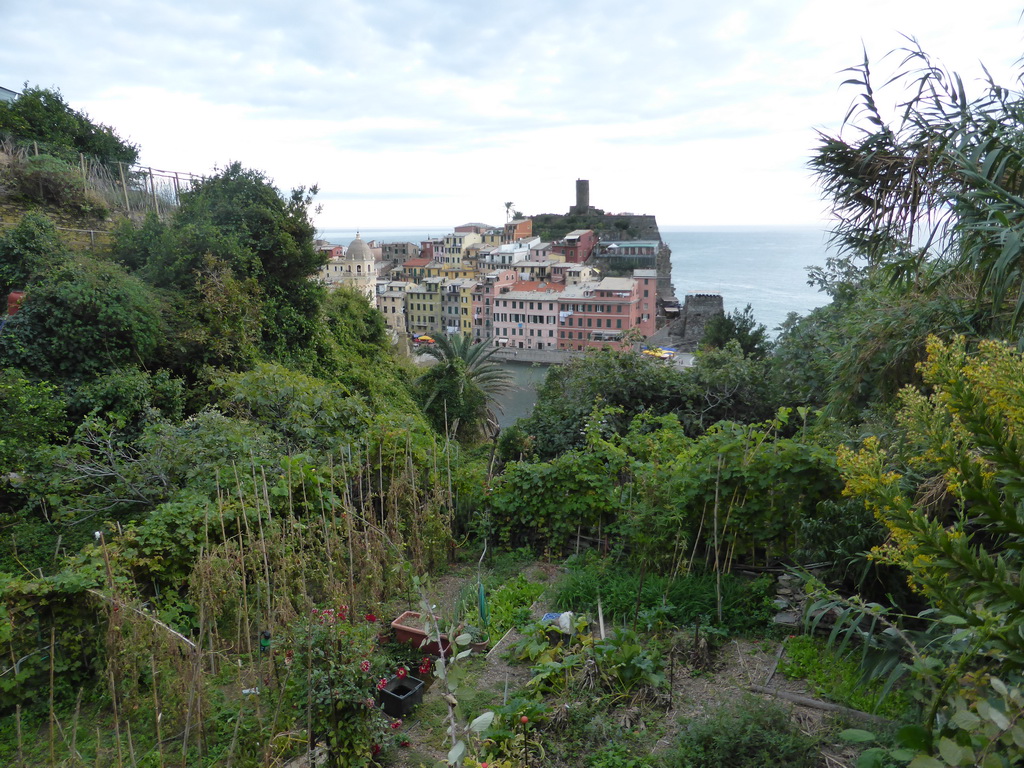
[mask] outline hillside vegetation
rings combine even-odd
[[[381,717],[375,687],[416,668],[441,688],[436,739],[454,766],[564,765],[595,768],[826,764],[1010,767],[1024,760],[1024,395],[1022,252],[1024,217],[1023,95],[992,84],[970,99],[958,79],[913,50],[902,83],[918,94],[895,119],[878,111],[867,62],[854,70],[860,98],[847,135],[821,136],[811,164],[832,207],[841,254],[810,273],[833,301],[804,317],[791,316],[773,346],[739,314],[707,336],[691,372],[630,352],[601,351],[550,372],[533,414],[488,443],[487,402],[503,381],[467,345],[449,344],[427,376],[393,357],[381,315],[356,293],[327,291],[310,278],[321,264],[308,214],[316,189],[280,193],[262,173],[232,164],[185,192],[173,214],[118,224],[109,246],[72,250],[39,209],[0,232],[0,290],[25,290],[25,301],[0,329],[0,527],[0,645],[9,661],[0,675],[0,753],[8,764],[278,766],[320,742],[331,765],[402,764],[402,722]],[[712,670],[716,645],[735,637],[777,639],[770,626],[772,581],[737,574],[788,569],[800,576],[810,632],[829,626],[831,647],[787,640],[787,670],[803,669],[818,689],[857,707],[879,706],[888,724],[808,735],[770,705],[738,702],[671,728],[676,676]],[[492,705],[471,687],[473,657],[431,659],[392,643],[379,626],[409,608],[441,614],[458,646],[485,637],[493,614],[522,633],[510,653],[530,669],[530,683]],[[574,615],[564,633],[529,620],[530,586],[499,570],[512,553],[567,563],[565,577],[545,599]],[[435,608],[427,580],[463,559],[479,568],[466,596]],[[17,103],[0,107],[0,128],[61,146],[30,123],[12,123]],[[851,679],[851,657],[874,684]],[[22,195],[8,175],[0,187]],[[839,739],[861,745],[840,754]]]

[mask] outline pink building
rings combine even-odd
[[[436,254],[440,254],[444,246],[444,238],[434,238],[426,240],[420,242],[420,251],[419,256],[425,258],[429,261],[434,259]]]
[[[472,302],[473,324],[473,342],[487,342],[495,336],[493,318],[493,312],[497,297],[511,290],[516,283],[517,275],[514,270],[507,269],[488,273],[479,278],[473,290]]]
[[[562,254],[567,262],[576,263],[584,263],[589,259],[598,242],[598,238],[593,231],[589,230],[575,230],[566,235],[564,239],[551,244],[551,252]]]
[[[527,349],[558,349],[558,331],[559,297],[565,288],[564,284],[541,281],[526,282],[520,281],[511,290],[496,297],[493,310],[494,340],[495,345]]]
[[[652,271],[638,271],[633,278],[605,278],[597,283],[586,283],[567,287],[559,300],[558,349],[582,350],[607,346],[619,348],[622,335],[636,327],[645,338],[655,332],[655,302],[656,274]]]

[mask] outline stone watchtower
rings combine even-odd
[[[577,214],[587,214],[590,208],[589,195],[589,180],[576,179],[576,204],[570,209],[570,213]]]
[[[723,296],[716,294],[693,294],[686,295],[680,318],[670,329],[669,333],[673,344],[682,352],[692,353],[696,351],[700,341],[703,337],[706,324],[713,317],[724,314],[724,305]]]

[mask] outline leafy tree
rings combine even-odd
[[[600,350],[558,366],[552,366],[538,392],[537,401],[530,416],[519,421],[512,433],[503,439],[503,445],[510,447],[517,433],[528,435],[538,458],[547,459],[582,445],[585,437],[585,425],[597,401],[618,409],[611,417],[619,430],[624,430],[633,416],[648,409],[659,414],[675,412],[683,407],[690,393],[685,374],[661,362],[631,351]]]
[[[127,433],[132,434],[138,432],[146,424],[160,419],[179,420],[184,412],[184,386],[182,381],[173,377],[165,370],[152,372],[130,367],[112,369],[78,386],[69,388],[69,413],[77,423],[90,416],[102,416],[111,420]]]
[[[307,212],[317,189],[296,189],[284,198],[263,174],[233,163],[219,173],[203,181],[181,196],[181,205],[166,226],[151,218],[140,229],[122,228],[114,245],[115,258],[137,270],[140,276],[159,287],[184,291],[186,301],[194,304],[192,339],[214,346],[199,354],[215,364],[237,352],[246,360],[251,358],[253,340],[245,333],[253,314],[258,312],[260,333],[257,342],[258,351],[279,360],[293,360],[311,368],[315,366],[318,325],[325,293],[323,287],[311,280],[326,258],[313,247],[314,229]],[[218,336],[201,330],[213,321],[230,325],[229,344],[220,343]]]
[[[583,444],[585,423],[597,401],[617,409],[608,418],[613,429],[623,435],[636,414],[647,411],[654,415],[675,414],[689,435],[697,436],[718,420],[757,421],[770,417],[775,409],[775,393],[765,362],[744,357],[736,341],[723,348],[699,353],[697,364],[690,370],[680,370],[664,362],[630,351],[603,350],[550,369],[543,385],[539,388],[537,402],[531,415],[521,421],[502,438],[502,451],[505,458],[513,458],[525,449],[534,451],[538,458],[547,459]]]
[[[362,398],[351,396],[337,385],[273,364],[263,363],[249,371],[225,375],[215,379],[215,389],[222,393],[221,403],[227,412],[236,414],[248,421],[259,423],[283,436],[289,448],[294,451],[316,447],[326,449],[343,439],[355,437],[366,429],[369,413]]]
[[[419,351],[437,360],[419,379],[418,386],[424,409],[431,424],[441,433],[467,441],[474,440],[491,429],[493,419],[490,407],[494,397],[507,391],[511,386],[511,376],[493,357],[497,348],[484,344],[474,344],[471,335],[461,334],[453,337],[439,336],[433,345],[422,346]]]
[[[65,251],[53,222],[45,216],[36,212],[27,212],[15,226],[0,233],[0,297],[5,298],[10,291],[25,288],[32,282],[43,276],[46,271],[54,267]]]
[[[33,382],[26,378],[23,373],[12,368],[0,369],[0,411],[5,415],[0,424],[0,483],[5,485],[32,464],[32,457],[67,429],[65,403],[54,385],[43,382]]]
[[[964,338],[947,344],[933,337],[922,370],[928,393],[910,387],[902,392],[899,420],[906,433],[905,442],[887,451],[872,437],[857,451],[842,449],[839,456],[848,495],[864,499],[889,532],[888,543],[875,549],[875,557],[906,569],[911,586],[929,603],[933,635],[910,645],[916,674],[930,689],[926,725],[936,733],[921,746],[933,747],[952,765],[993,764],[983,758],[992,753],[1018,759],[1024,757],[1020,703],[1024,698],[1024,596],[1019,577],[1024,561],[1024,529],[1019,512],[1024,504],[1024,408],[1019,385],[1024,378],[1024,358],[1007,344],[983,341],[975,355],[968,354]],[[912,634],[889,633],[891,638],[912,639]]]
[[[905,71],[892,80],[912,94],[892,120],[878,106],[867,57],[847,82],[860,88],[859,105],[850,112],[857,131],[856,139],[823,135],[812,164],[838,223],[834,234],[843,256],[824,275],[840,291],[861,275],[877,274],[891,285],[933,295],[939,291],[962,298],[945,309],[955,314],[953,325],[968,326],[982,333],[1021,335],[1024,277],[1021,255],[1024,241],[1024,150],[1021,115],[1024,111],[1024,97],[989,80],[982,96],[970,100],[959,76],[939,69],[919,47],[905,51]]]
[[[81,256],[69,258],[27,287],[28,295],[19,312],[8,320],[0,337],[0,362],[17,367],[37,377],[54,381],[79,380],[97,375],[113,367],[145,365],[154,359],[165,335],[162,317],[162,302],[154,291],[137,278],[128,274],[118,265]]]
[[[140,148],[120,138],[112,128],[94,122],[84,113],[72,109],[59,91],[26,85],[21,94],[11,102],[0,102],[0,131],[6,131],[23,140],[41,142],[48,153],[77,161],[79,152],[91,156],[103,163],[124,163],[132,166],[137,160]]]
[[[748,304],[742,311],[734,310],[728,313],[712,317],[706,325],[700,344],[701,348],[713,347],[722,349],[730,341],[734,340],[738,342],[745,356],[760,360],[765,358],[771,350],[771,343],[767,335],[767,328],[762,324],[757,323],[753,315],[752,305]]]
[[[327,292],[321,324],[326,341],[319,345],[317,374],[340,383],[352,392],[362,394],[375,409],[399,411],[403,413],[419,413],[420,409],[413,396],[413,366],[407,365],[408,371],[397,364],[383,316],[360,292],[350,288],[342,287]]]

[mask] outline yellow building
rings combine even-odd
[[[425,334],[438,334],[442,332],[441,315],[441,278],[426,278],[420,283],[411,285],[406,294],[406,313],[408,333],[413,336]]]

